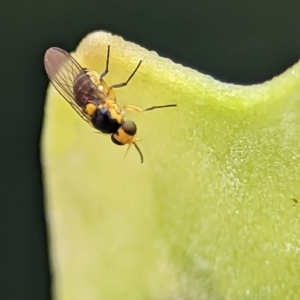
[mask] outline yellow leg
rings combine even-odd
[[[109,88],[108,89],[108,93],[107,93],[109,98],[115,101],[116,101],[116,97],[114,92],[113,89]]]
[[[178,106],[175,104],[168,104],[170,105],[154,106],[143,109],[139,107],[131,105],[128,105],[122,106],[123,111],[124,110],[128,110],[140,112],[148,111],[160,108],[173,107]]]
[[[122,106],[123,111],[124,110],[135,111],[139,112],[143,112],[145,111],[141,108],[136,106],[130,105],[124,105],[126,106]]]

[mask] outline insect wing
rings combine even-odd
[[[44,61],[45,69],[49,79],[56,89],[82,118],[86,121],[90,123],[90,116],[82,110],[88,102],[83,103],[82,102],[80,106],[76,101],[76,96],[74,93],[74,88],[75,80],[80,80],[81,82],[88,83],[90,87],[92,87],[94,92],[92,94],[88,94],[83,89],[80,94],[86,96],[82,99],[89,99],[89,103],[95,103],[96,106],[101,101],[96,92],[97,88],[83,69],[75,59],[67,52],[59,48],[54,47],[47,50],[45,54]]]

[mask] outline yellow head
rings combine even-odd
[[[136,144],[137,139],[138,140],[135,136],[137,129],[136,125],[133,121],[127,120],[122,123],[116,133],[111,134],[111,139],[114,144],[118,145],[122,145],[129,144],[128,148],[126,152],[126,154],[131,145],[134,145],[138,152],[139,152],[141,159],[141,163],[143,163],[143,156],[141,151]]]

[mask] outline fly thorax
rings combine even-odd
[[[93,115],[91,117],[91,121],[94,127],[103,133],[110,134],[110,133],[114,133],[119,129],[120,125],[117,120],[113,119],[108,109],[104,107],[98,107],[95,111]]]

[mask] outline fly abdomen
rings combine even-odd
[[[99,96],[97,92],[96,88],[89,75],[87,74],[88,70],[83,68],[75,78],[74,81],[74,85],[73,87],[76,104],[78,104],[81,108],[85,108],[88,102],[93,102],[93,100],[95,100],[99,99]]]

